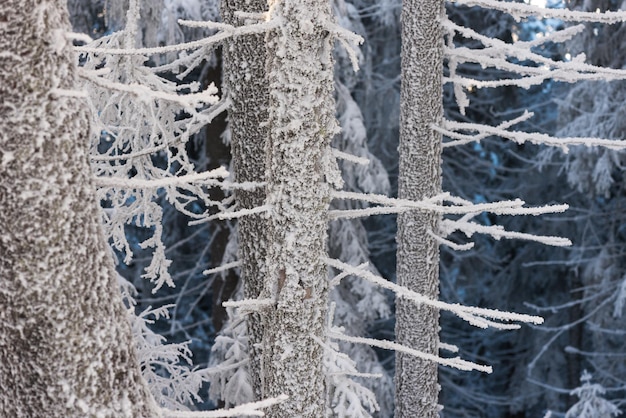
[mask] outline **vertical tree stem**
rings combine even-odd
[[[85,105],[71,95],[76,86],[76,66],[65,34],[70,29],[64,0],[9,0],[0,3],[0,43],[4,52],[0,67],[0,259],[0,415],[15,418],[53,417],[158,417],[160,413],[141,376],[126,311],[122,303],[113,263],[100,227],[92,175],[88,162],[88,118],[84,111]]]
[[[322,364],[323,349],[312,337],[324,340],[327,299],[327,269],[322,259],[326,255],[327,213],[330,200],[330,188],[324,176],[325,159],[329,157],[331,137],[337,132],[333,94],[333,80],[332,39],[325,26],[332,19],[328,0],[278,0],[270,2],[271,17],[282,25],[268,37],[268,75],[270,86],[269,140],[267,148],[267,201],[272,207],[268,223],[269,241],[265,296],[274,299],[275,304],[265,312],[263,356],[264,397],[272,397],[284,393],[291,398],[272,409],[269,415],[274,418],[323,417],[326,413],[326,392]]]
[[[226,43],[223,50],[224,76],[224,84],[231,102],[228,113],[231,136],[231,148],[235,178],[237,182],[263,181],[265,174],[265,146],[268,130],[266,126],[269,104],[269,89],[265,72],[266,58],[265,34],[256,34],[235,38]],[[249,299],[258,298],[263,288],[267,245],[266,236],[266,221],[262,215],[253,215],[238,219],[238,233],[239,255],[245,298]],[[257,312],[247,315],[247,329],[249,340],[249,368],[255,400],[261,400],[260,362],[261,358],[260,347],[263,335],[261,319]],[[267,10],[267,0],[222,0],[221,11],[224,22],[238,26],[245,22],[233,15],[235,11],[258,13]],[[237,190],[235,195],[238,206],[243,209],[249,209],[263,205],[265,201],[265,190]]]
[[[418,200],[441,194],[441,135],[431,128],[431,124],[440,124],[443,112],[442,99],[443,35],[441,24],[444,9],[442,0],[411,0],[403,2],[402,19],[402,64],[399,163],[399,198]],[[399,284],[434,299],[439,295],[439,254],[438,243],[429,235],[429,231],[437,233],[440,214],[409,212],[398,216],[397,280]],[[438,418],[438,400],[437,364],[398,353],[396,359],[396,418]],[[424,352],[437,355],[438,351],[439,314],[437,310],[423,305],[418,306],[399,297],[396,306],[396,338],[399,343]]]

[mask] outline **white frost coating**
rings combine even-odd
[[[198,40],[169,46],[146,48],[107,48],[106,53],[111,55],[132,56],[154,55],[202,48],[216,45],[232,37],[248,34],[253,34],[264,33],[275,28],[275,23],[271,23],[265,22],[254,25],[250,25],[236,28],[236,27],[219,23],[209,22],[194,22],[193,27],[203,27],[220,29],[221,30],[218,34]],[[102,53],[102,50],[90,46],[76,47],[79,52],[94,54]]]
[[[491,88],[501,86],[515,86],[527,89],[533,86],[539,85],[548,80],[572,83],[582,80],[623,80],[626,76],[626,70],[606,68],[585,63],[585,54],[580,54],[567,61],[553,60],[533,51],[533,47],[540,46],[548,40],[555,42],[565,42],[583,30],[585,25],[580,25],[556,32],[541,39],[530,42],[519,42],[509,43],[482,35],[470,29],[456,24],[445,19],[442,26],[449,32],[447,45],[444,49],[445,55],[449,60],[450,75],[444,79],[444,83],[452,82],[454,86],[454,93],[461,113],[465,115],[465,110],[469,103],[469,98],[463,89],[484,88]],[[483,68],[490,67],[514,74],[511,78],[504,78],[493,80],[480,80],[457,75],[458,64],[479,63]],[[460,47],[455,46],[453,39],[457,33],[465,38],[479,41],[482,45],[474,48]]]
[[[144,189],[161,188],[170,186],[183,185],[194,183],[201,184],[209,184],[214,185],[218,182],[207,182],[203,180],[209,179],[222,178],[229,176],[229,174],[224,167],[206,172],[174,177],[168,177],[157,179],[149,179],[149,180],[130,178],[112,178],[100,177],[95,180],[97,185],[101,187],[107,187],[112,188],[119,187],[129,189]]]
[[[469,135],[452,132],[448,131],[446,135],[455,140],[453,141],[443,142],[442,147],[444,148],[452,146],[462,145],[473,142],[478,142],[490,136],[491,135],[487,133],[483,133],[474,135]],[[507,129],[514,125],[525,121],[531,118],[534,114],[531,112],[525,111],[523,114],[516,118],[503,122],[496,127],[502,129]]]
[[[327,416],[333,416],[339,418],[371,418],[370,412],[379,411],[379,406],[372,391],[357,383],[349,377],[354,376],[379,378],[383,375],[369,375],[358,373],[355,361],[345,354],[339,351],[339,345],[335,342],[329,340],[325,343],[312,335],[313,340],[324,348],[324,365],[328,387],[333,389],[329,393],[330,396]]]
[[[228,263],[215,268],[206,270],[201,273],[204,275],[210,275],[228,270],[237,267],[241,266],[241,262],[240,261],[236,261],[234,262]]]
[[[84,111],[85,105],[74,97],[49,93],[76,89],[76,69],[69,48],[50,43],[50,32],[63,33],[69,29],[65,1],[8,0],[0,3],[0,49],[15,52],[0,59],[0,149],[4,158],[0,167],[0,228],[3,234],[0,240],[0,376],[0,411],[3,416],[15,418],[50,417],[56,418],[83,417],[157,417],[161,415],[141,376],[126,313],[119,296],[115,272],[98,220],[92,177],[87,158],[88,119]]]
[[[454,221],[447,219],[443,219],[439,229],[445,237],[456,231],[462,231],[467,237],[471,237],[475,233],[486,234],[497,240],[503,238],[524,240],[538,242],[546,245],[555,246],[571,246],[572,242],[568,239],[560,237],[550,236],[544,236],[533,234],[511,231],[506,231],[501,225],[491,225],[487,226],[465,220]]]

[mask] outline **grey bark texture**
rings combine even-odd
[[[442,0],[412,1],[403,1],[402,18],[402,64],[399,161],[398,198],[419,200],[441,194],[441,136],[431,128],[431,124],[440,124],[442,117],[442,88],[443,34],[441,24],[444,9]],[[433,299],[437,299],[439,291],[439,244],[429,235],[429,231],[437,233],[440,214],[421,212],[411,212],[398,215],[397,252],[397,280],[399,284]],[[397,352],[396,363],[396,418],[438,418],[438,399],[437,364]],[[396,304],[396,338],[398,342],[414,349],[434,355],[438,354],[439,311],[430,307],[416,304],[399,297]]]
[[[62,417],[159,417],[159,412],[140,374],[126,311],[122,304],[114,267],[99,225],[95,191],[88,162],[88,119],[80,100],[66,95],[75,85],[76,69],[65,33],[70,29],[64,0],[4,0],[0,5],[0,174],[0,388],[0,416],[13,418]]]
[[[268,415],[274,418],[323,417],[326,413],[326,384],[322,369],[323,349],[315,339],[325,341],[325,329],[327,298],[327,268],[322,260],[326,255],[327,215],[330,199],[330,187],[324,175],[324,168],[330,156],[330,140],[337,131],[333,93],[332,39],[325,27],[332,18],[328,0],[283,0],[270,2],[271,18],[280,21],[280,27],[268,35],[268,59],[267,70],[270,87],[269,137],[267,147],[267,201],[272,207],[268,219],[268,237],[269,241],[264,295],[275,302],[263,312],[264,331],[263,348],[263,396],[273,397],[284,393],[289,396],[288,400],[270,409]]]
[[[263,181],[265,176],[265,145],[268,134],[266,123],[268,118],[269,98],[269,89],[265,73],[266,57],[265,34],[253,34],[234,38],[228,41],[223,49],[224,85],[231,102],[228,112],[234,175],[237,182],[254,182]],[[237,226],[241,277],[243,281],[244,295],[246,299],[257,299],[263,290],[267,244],[266,235],[266,219],[261,214],[239,218]],[[260,400],[262,395],[260,372],[261,368],[261,346],[263,335],[261,319],[258,313],[253,313],[246,316],[249,342],[249,371],[255,400]],[[234,16],[235,11],[256,13],[267,11],[267,0],[222,0],[221,5],[222,18],[224,22],[238,26],[246,22]],[[263,205],[265,201],[265,189],[255,190],[236,190],[235,195],[237,206],[242,209],[250,209]]]

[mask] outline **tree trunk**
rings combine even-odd
[[[413,1],[403,1],[402,20],[402,64],[398,194],[401,199],[421,200],[441,193],[441,136],[431,128],[431,124],[440,124],[443,112],[442,107],[443,34],[441,24],[444,9],[442,0]],[[429,232],[437,233],[440,214],[411,212],[399,215],[398,219],[397,280],[399,284],[433,299],[438,299],[439,248]],[[437,364],[397,352],[396,363],[396,418],[434,418],[439,416],[437,403],[439,388],[437,381]],[[396,304],[396,338],[398,342],[414,349],[434,355],[438,355],[438,311],[430,307],[407,301],[400,297]]]
[[[330,156],[330,139],[337,131],[333,93],[332,39],[324,25],[331,21],[330,3],[326,0],[284,0],[270,2],[271,17],[280,21],[282,26],[268,36],[268,78],[270,87],[269,138],[267,148],[267,202],[272,206],[268,220],[268,259],[264,295],[275,302],[264,312],[263,371],[263,395],[272,397],[283,393],[289,396],[288,400],[271,409],[269,415],[275,418],[311,417],[318,418],[326,415],[326,397],[325,380],[322,370],[323,349],[314,338],[324,341],[327,299],[327,269],[322,259],[326,255],[327,215],[330,198],[330,188],[324,176],[324,168]]]
[[[265,34],[257,34],[234,38],[226,43],[223,52],[224,82],[231,104],[228,111],[234,174],[237,182],[263,181],[265,174],[265,146],[268,130],[264,123],[268,120],[269,90],[265,73],[266,57]],[[267,254],[266,233],[266,221],[262,215],[252,215],[239,219],[237,224],[241,278],[244,286],[244,297],[248,299],[258,298],[263,289],[264,269]],[[261,320],[258,312],[247,315],[247,325],[249,353],[249,370],[255,399],[260,401],[262,392],[260,373],[261,354],[260,350],[263,334]],[[267,0],[223,0],[221,6],[222,17],[225,23],[239,25],[245,22],[233,15],[235,11],[258,13],[267,10]],[[250,209],[263,205],[265,201],[265,191],[260,189],[250,191],[236,190],[235,196],[239,209]]]
[[[113,264],[98,222],[93,181],[87,155],[88,120],[81,101],[66,94],[74,88],[76,70],[65,34],[70,28],[64,0],[8,0],[0,3],[0,40],[2,55],[0,68],[0,279],[0,415],[7,417],[159,417],[159,412],[140,374],[126,311],[122,304]]]

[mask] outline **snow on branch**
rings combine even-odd
[[[233,262],[224,264],[218,267],[206,270],[205,270],[201,273],[204,275],[210,275],[218,273],[225,271],[241,266],[241,261],[235,261]]]
[[[477,6],[488,9],[498,10],[509,14],[518,22],[524,18],[530,17],[547,18],[553,18],[570,22],[587,22],[611,24],[615,24],[626,21],[626,11],[619,11],[615,12],[611,11],[601,13],[597,12],[592,12],[572,11],[564,9],[550,9],[524,3],[514,3],[496,0],[449,0],[449,2],[470,7]]]
[[[483,133],[474,135],[467,135],[456,133],[450,133],[445,135],[456,140],[453,141],[445,142],[441,146],[444,148],[452,146],[462,145],[473,142],[478,142],[492,135],[487,133]],[[507,129],[511,127],[516,124],[523,122],[531,118],[534,114],[531,112],[525,111],[522,115],[509,121],[505,121],[498,125],[497,128],[502,129]]]
[[[572,242],[568,239],[554,236],[544,236],[505,230],[503,226],[499,225],[482,225],[474,222],[470,222],[464,218],[457,220],[443,219],[440,224],[441,233],[446,237],[456,231],[463,232],[469,239],[475,233],[488,235],[497,240],[504,238],[509,239],[517,239],[537,242],[546,245],[562,247],[565,246],[571,246]]]
[[[329,266],[348,273],[354,276],[359,277],[381,287],[392,291],[401,297],[442,310],[450,312],[455,315],[473,325],[482,328],[492,327],[498,329],[514,329],[519,328],[519,325],[506,323],[511,321],[536,324],[543,324],[543,318],[536,316],[499,311],[499,310],[465,306],[458,304],[452,304],[431,299],[407,288],[393,283],[369,271],[360,269],[335,259],[325,258],[325,262]],[[506,322],[500,323],[491,320]]]
[[[411,210],[431,211],[443,214],[456,214],[461,215],[487,212],[499,215],[537,215],[562,212],[568,209],[568,205],[549,205],[538,207],[524,207],[525,202],[519,199],[508,201],[501,201],[489,203],[474,203],[453,197],[448,192],[431,198],[420,201],[392,198],[381,195],[342,191],[333,191],[331,196],[336,199],[356,200],[383,205],[382,207],[374,207],[362,209],[342,210],[329,210],[329,218],[333,219],[362,217],[374,214],[385,214],[405,212]],[[444,206],[444,201],[452,204]]]
[[[450,344],[439,342],[439,349],[454,353],[458,352],[459,350],[458,346]]]
[[[260,311],[274,304],[273,299],[241,299],[243,300],[229,301],[222,302],[222,306],[226,308],[235,308],[239,309],[240,314],[249,312]]]
[[[103,187],[114,188],[119,187],[127,189],[150,189],[168,187],[190,184],[194,183],[199,184],[217,185],[221,184],[213,179],[226,177],[230,174],[223,166],[213,170],[201,173],[195,173],[181,176],[163,177],[165,178],[147,180],[135,178],[97,177],[95,181],[97,186]]]
[[[332,153],[335,158],[340,159],[351,162],[357,164],[366,166],[370,164],[370,160],[366,158],[356,156],[352,154],[341,151],[337,149],[333,148]]]
[[[115,82],[99,77],[92,75],[90,71],[79,71],[79,75],[100,87],[112,91],[125,92],[131,94],[140,100],[144,101],[149,100],[164,100],[179,104],[186,110],[194,110],[207,104],[214,104],[220,102],[216,95],[218,91],[212,82],[203,92],[182,95],[156,90],[139,83],[126,84]]]
[[[393,351],[405,353],[409,355],[437,363],[446,366],[465,371],[470,371],[475,370],[487,373],[492,373],[492,367],[486,366],[464,360],[458,357],[450,358],[445,358],[415,350],[400,344],[391,341],[349,336],[339,332],[332,330],[328,334],[329,338],[358,344],[362,344]]]
[[[222,181],[228,174],[225,168],[199,173],[187,152],[187,143],[193,135],[225,109],[230,102],[227,98],[219,99],[215,85],[202,90],[199,82],[174,82],[147,65],[147,57],[135,54],[114,55],[107,53],[123,48],[137,52],[145,49],[135,49],[138,13],[135,1],[125,30],[95,40],[87,46],[79,48],[82,65],[80,71],[82,86],[87,93],[92,121],[91,160],[98,187],[97,198],[109,207],[103,215],[104,230],[114,247],[122,253],[127,264],[133,260],[133,248],[126,236],[126,225],[145,228],[151,236],[138,244],[141,249],[152,249],[153,255],[142,276],[154,283],[153,293],[164,284],[175,285],[167,270],[172,261],[167,259],[163,241],[163,210],[158,201],[167,202],[183,214],[193,219],[201,219],[210,215],[208,207],[217,206],[220,210],[224,205],[220,202],[213,201],[207,189],[214,186],[231,189],[260,187],[255,184],[239,184]],[[182,59],[172,71],[176,74],[188,61]]]
[[[288,399],[288,395],[281,395],[277,397],[255,402],[248,403],[227,409],[220,409],[212,411],[205,411],[199,412],[193,411],[173,411],[162,409],[162,411],[164,418],[221,418],[247,416],[258,416],[262,417],[266,415],[261,409],[270,407]]]
[[[242,209],[235,211],[223,211],[214,215],[202,218],[203,219],[196,220],[189,222],[189,225],[195,225],[212,221],[213,220],[223,220],[236,219],[241,217],[246,216],[268,212],[272,207],[271,205],[263,205],[248,209]]]
[[[435,239],[439,244],[448,246],[454,250],[459,251],[466,251],[471,249],[474,247],[474,243],[472,242],[464,244],[458,244],[446,239],[430,230],[427,230],[428,235]]]
[[[334,277],[330,280],[329,285],[331,288],[336,286],[340,284],[341,280],[346,277],[350,276],[349,272],[344,271]],[[369,266],[369,262],[364,262],[355,267],[360,270],[367,270]]]
[[[564,153],[568,152],[571,146],[583,145],[588,147],[595,146],[599,146],[614,150],[621,150],[626,148],[626,141],[613,140],[597,138],[581,137],[566,137],[560,138],[541,133],[531,133],[520,131],[514,131],[508,130],[501,125],[497,127],[480,124],[444,120],[442,127],[431,125],[432,129],[436,130],[444,135],[457,140],[448,144],[464,143],[478,141],[487,136],[497,136],[508,139],[516,143],[521,144],[528,142],[535,144],[542,144],[560,148]],[[460,132],[478,132],[474,135],[465,134]]]

